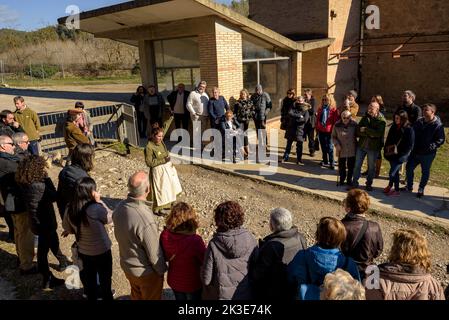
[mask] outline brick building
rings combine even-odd
[[[279,114],[279,102],[285,95],[288,88],[294,88],[300,93],[302,85],[302,57],[304,53],[321,48],[327,48],[334,40],[327,37],[294,41],[221,5],[209,0],[138,0],[80,13],[80,29],[101,38],[107,38],[128,43],[139,47],[142,83],[146,86],[154,83],[162,94],[168,94],[178,83],[183,82],[190,91],[200,79],[207,80],[209,90],[216,86],[220,87],[222,94],[231,101],[238,99],[240,90],[245,88],[254,93],[255,86],[260,83],[272,97],[274,108],[271,117]],[[67,17],[57,19],[62,24],[66,22]]]
[[[336,38],[329,47],[325,47],[303,53],[303,62],[302,77],[303,87],[310,87],[325,91],[334,92],[338,102],[342,100],[343,93],[351,89],[357,89],[361,94],[361,99],[366,102],[373,94],[380,94],[384,96],[386,104],[394,107],[400,103],[402,90],[410,89],[416,92],[418,103],[432,102],[438,105],[449,105],[449,72],[445,72],[449,67],[449,25],[445,17],[449,11],[449,1],[445,0],[320,0],[250,0],[250,18],[259,23],[295,41],[300,40],[326,38]],[[370,5],[377,5],[380,13],[380,29],[368,30],[365,26],[366,15],[364,10]]]

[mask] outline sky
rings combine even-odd
[[[30,31],[50,25],[56,25],[58,18],[71,14],[66,12],[66,8],[70,5],[74,5],[78,6],[81,12],[115,4],[129,2],[125,0],[0,0],[0,29],[5,28],[9,28],[26,31]],[[230,3],[232,0],[217,0],[217,2],[226,3]]]

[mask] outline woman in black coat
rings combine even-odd
[[[407,160],[413,148],[415,137],[414,131],[408,120],[408,115],[406,111],[402,110],[395,113],[394,117],[394,121],[388,133],[384,149],[384,156],[390,163],[389,182],[388,186],[384,189],[384,193],[389,196],[399,196],[399,172],[401,167]],[[394,191],[392,188],[394,184]]]
[[[310,105],[305,102],[304,98],[300,96],[291,109],[288,114],[288,124],[286,129],[285,138],[287,141],[285,152],[283,158],[283,162],[288,161],[291,150],[292,145],[296,140],[297,152],[297,164],[302,164],[302,155],[304,136],[304,129],[306,124],[309,120],[309,113]]]
[[[24,198],[26,207],[30,217],[31,230],[34,234],[39,236],[37,259],[39,272],[43,275],[43,289],[50,289],[64,284],[64,280],[54,277],[49,268],[48,259],[48,255],[50,248],[55,252],[59,252],[59,241],[57,231],[57,223],[53,203],[56,201],[57,195],[56,189],[48,175],[46,162],[44,158],[36,155],[32,155],[20,161],[16,175],[16,181],[25,195]]]
[[[286,130],[288,126],[289,119],[288,114],[289,112],[293,107],[296,100],[295,93],[294,89],[289,89],[287,92],[287,96],[282,100],[281,113],[281,130]]]
[[[146,137],[147,126],[147,122],[144,113],[144,99],[147,93],[147,91],[144,86],[139,86],[137,89],[135,94],[133,94],[130,100],[134,105],[136,113],[138,125],[138,130],[141,138]]]

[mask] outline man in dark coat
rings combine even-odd
[[[255,93],[251,96],[251,100],[254,106],[255,111],[254,120],[258,138],[259,140],[259,130],[266,131],[266,121],[268,114],[272,108],[272,102],[270,97],[268,93],[264,92],[262,87],[260,84],[256,86]],[[267,137],[265,132],[265,139],[260,142],[263,146],[267,146]]]
[[[287,209],[281,208],[276,208],[270,212],[270,229],[272,233],[259,242],[259,251],[253,267],[250,273],[250,278],[254,285],[254,290],[256,298],[264,300],[294,300],[296,296],[296,285],[288,281],[287,267],[298,251],[307,249],[306,241],[304,237],[292,223],[292,215]]]
[[[399,107],[396,111],[396,113],[401,110],[405,110],[407,113],[409,122],[413,125],[418,119],[422,117],[422,111],[420,107],[414,103],[416,97],[415,93],[410,90],[406,90],[403,94],[402,98],[403,104],[403,105]]]
[[[189,98],[190,91],[185,90],[185,86],[183,83],[179,83],[177,89],[173,91],[168,95],[167,99],[170,105],[171,112],[174,114],[174,118],[175,124],[176,129],[183,128],[184,130],[188,130],[188,125],[190,117],[190,113],[188,111],[186,107],[188,96]]]
[[[11,137],[14,133],[21,132],[25,132],[17,121],[15,121],[13,112],[9,110],[3,110],[0,114],[0,135],[6,135]]]

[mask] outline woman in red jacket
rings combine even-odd
[[[323,159],[320,166],[328,167],[332,170],[334,170],[334,162],[333,147],[331,139],[331,134],[334,126],[338,119],[338,112],[336,107],[336,103],[334,99],[332,94],[327,94],[323,96],[321,105],[317,112],[316,124],[316,128],[322,151]]]
[[[165,258],[169,265],[167,282],[174,292],[176,300],[200,300],[202,284],[200,278],[200,269],[203,263],[206,247],[202,237],[196,233],[199,224],[197,214],[193,208],[187,203],[181,202],[173,206],[167,219],[165,228],[160,237],[162,247],[164,252]]]

